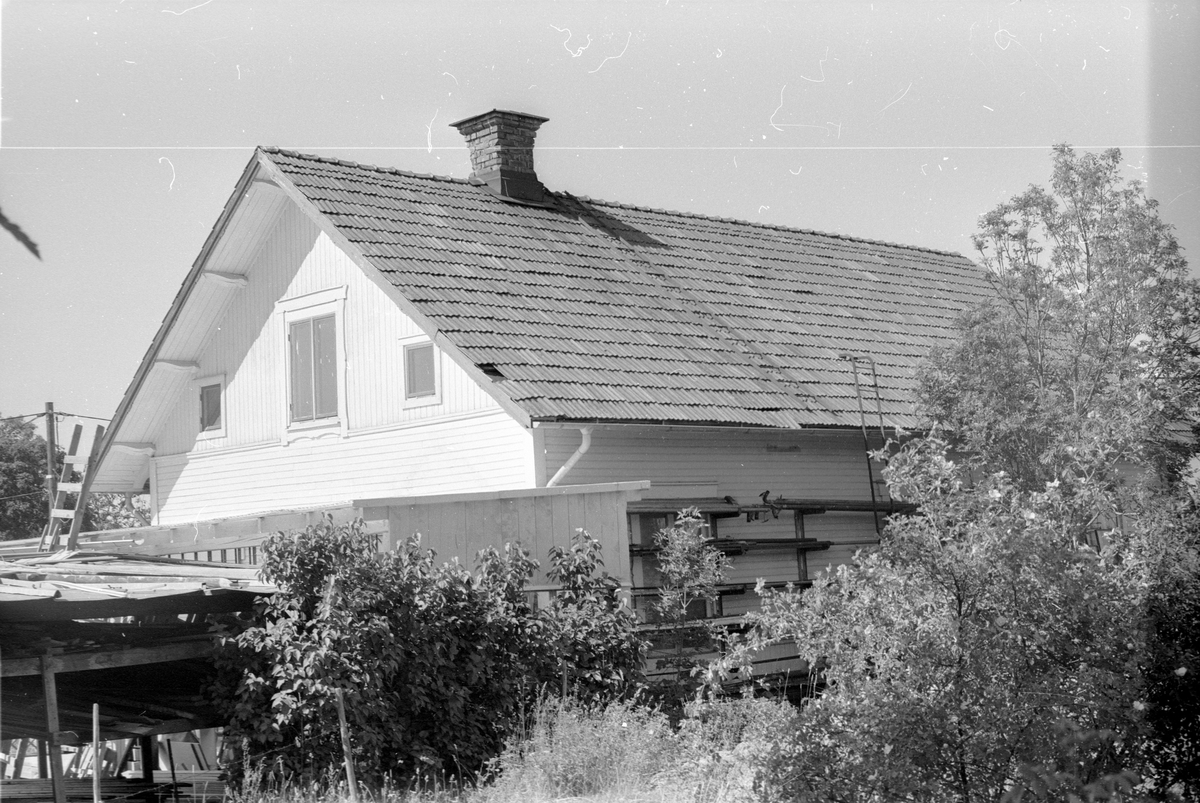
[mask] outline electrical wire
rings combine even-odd
[[[40,413],[29,414],[0,418],[0,422],[4,422],[28,419],[35,419],[46,415],[45,411]]]
[[[45,490],[44,489],[38,491],[4,497],[0,497],[0,502],[32,496],[44,494]]]

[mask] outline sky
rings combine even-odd
[[[61,411],[103,418],[111,416],[256,144],[277,146],[418,172],[467,177],[467,147],[448,123],[497,107],[549,117],[537,135],[537,175],[548,188],[612,201],[824,231],[973,254],[970,238],[979,216],[1033,183],[1048,183],[1051,146],[1064,141],[1083,151],[1120,147],[1127,178],[1144,181],[1196,267],[1200,262],[1200,6],[1190,2],[719,2],[407,2],[204,0],[9,0],[0,4],[0,209],[39,244],[41,261],[0,230],[0,416],[38,413],[49,400]]]

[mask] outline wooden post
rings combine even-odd
[[[170,766],[172,793],[172,797],[173,803],[178,803],[178,785],[176,775],[176,769],[173,755],[172,742],[168,737],[166,743],[168,755],[168,762]]]
[[[48,494],[47,502],[48,508],[47,528],[52,525],[57,487],[56,432],[54,406],[52,402],[45,402],[46,439],[46,469],[45,482]]]
[[[154,779],[154,770],[157,763],[157,758],[155,741],[155,737],[151,735],[141,735],[139,738],[139,748],[141,755],[142,780],[149,783],[153,783]]]
[[[358,792],[352,752],[344,706],[344,698],[342,688],[335,689],[341,739],[345,760],[345,768],[349,789],[350,803],[358,803]]]
[[[48,652],[41,657],[41,671],[45,700],[46,723],[48,732],[47,749],[49,769],[55,803],[65,803],[66,799],[65,793],[61,752],[59,742],[59,722],[55,678],[50,662],[50,656]]]
[[[93,741],[92,788],[93,803],[101,803],[101,785],[100,774],[102,766],[102,760],[99,719],[99,704],[94,702],[93,707],[92,737]]]

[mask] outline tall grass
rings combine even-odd
[[[528,716],[524,730],[514,736],[477,786],[462,788],[389,788],[359,795],[364,803],[533,803],[568,800],[595,803],[748,803],[771,799],[777,747],[789,734],[795,713],[789,705],[761,700],[729,700],[691,705],[677,730],[660,710],[626,700],[593,707],[572,699],[544,698]],[[240,794],[241,803],[350,803],[345,786],[268,788],[250,784]]]

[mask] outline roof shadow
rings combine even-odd
[[[565,216],[577,219],[594,229],[631,245],[669,249],[669,245],[641,230],[611,215],[602,207],[588,200],[564,194],[555,194],[551,208]]]

